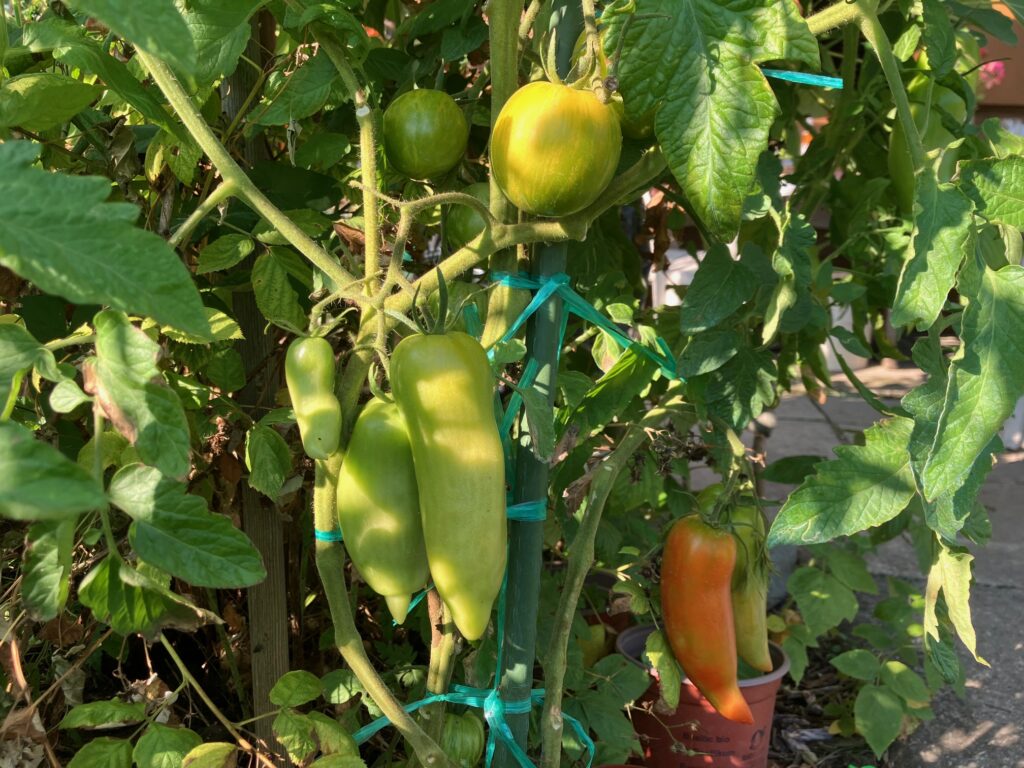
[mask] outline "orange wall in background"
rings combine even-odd
[[[1016,44],[1012,45],[990,38],[982,53],[983,62],[995,59],[1007,59],[1002,64],[1004,71],[998,83],[989,88],[983,88],[981,100],[985,107],[1024,107],[1024,28],[1016,21],[1013,26],[1018,39]],[[1004,3],[996,3],[995,8],[1008,17],[1014,18],[1013,14]],[[990,71],[996,68],[990,67]]]

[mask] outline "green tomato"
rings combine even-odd
[[[425,584],[428,578],[428,567],[420,517],[417,486],[410,443],[405,423],[396,404],[374,399],[366,404],[356,421],[338,478],[337,512],[347,551],[360,574],[374,591],[384,597],[395,621],[401,625],[408,611],[411,595]]]
[[[470,712],[461,715],[450,713],[446,714],[442,736],[441,745],[444,752],[456,763],[462,768],[472,768],[478,764],[483,754],[486,741],[483,723],[477,716]]]
[[[575,213],[595,201],[612,179],[621,153],[622,137],[618,118],[611,107],[604,104],[591,92],[538,80],[525,86],[514,93],[501,110],[493,128],[490,153],[493,174],[503,192],[513,205],[530,214],[557,217]]]
[[[467,146],[469,128],[463,113],[451,96],[441,90],[419,89],[404,93],[392,102],[383,115],[383,135],[385,152],[391,165],[401,173],[414,179],[429,179],[443,175],[456,166],[464,154]]]
[[[325,338],[303,337],[292,342],[287,351],[285,365],[286,382],[298,425],[304,450],[311,459],[325,460],[336,451],[339,445],[342,422],[340,405],[334,392],[335,378],[335,360],[333,350]]]
[[[467,205],[455,204],[448,207],[445,217],[445,239],[450,249],[455,250],[459,249],[479,235],[487,225],[487,220],[479,211]],[[474,183],[461,191],[471,196],[482,202],[485,206],[489,205],[489,185],[485,183]]]
[[[494,382],[485,351],[475,339],[459,331],[440,335],[415,335],[404,338],[396,347],[391,359],[390,374],[395,399],[406,421],[415,468],[427,558],[436,589],[448,608],[459,631],[471,642],[483,636],[504,575],[506,559],[505,479],[503,450],[493,411]]]

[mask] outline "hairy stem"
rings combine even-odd
[[[662,407],[655,408],[630,427],[614,451],[593,469],[586,510],[577,533],[570,546],[566,580],[555,616],[555,622],[544,666],[546,697],[541,719],[542,741],[542,768],[559,768],[563,730],[563,720],[561,707],[569,641],[572,621],[587,573],[593,563],[595,539],[603,510],[617,478],[633,455],[647,439],[647,432],[667,415],[672,402]]]
[[[856,4],[847,0],[839,0],[832,5],[806,18],[807,25],[813,35],[819,36],[831,30],[860,20],[860,10]]]
[[[197,207],[179,227],[167,241],[174,249],[184,244],[193,231],[204,218],[224,201],[235,194],[235,188],[231,182],[225,181],[215,188]]]

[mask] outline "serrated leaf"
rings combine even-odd
[[[68,5],[74,9],[82,11],[101,21],[111,30],[156,57],[189,74],[194,73],[197,63],[195,46],[187,27],[173,0],[147,0],[144,6],[132,0],[68,0]]]
[[[245,449],[245,461],[250,473],[249,478],[249,485],[272,500],[276,500],[292,466],[292,457],[286,441],[275,429],[258,423],[248,433]]]
[[[684,378],[692,378],[719,369],[737,354],[741,341],[739,333],[734,330],[713,330],[695,335],[687,345],[678,360],[677,371]]]
[[[813,473],[815,467],[825,461],[824,457],[813,455],[799,455],[779,459],[766,466],[761,475],[763,479],[769,482],[795,485],[804,482],[808,475]]]
[[[973,252],[974,241],[973,204],[958,188],[951,184],[939,184],[933,172],[923,172],[916,177],[914,231],[900,277],[891,320],[894,325],[914,325],[922,329],[929,327],[938,317],[955,282],[957,272],[965,256]]]
[[[840,654],[830,659],[829,663],[842,673],[848,676],[861,680],[874,681],[880,672],[880,663],[874,654],[862,649],[854,649]]]
[[[281,707],[297,707],[319,697],[323,691],[323,685],[318,677],[305,670],[294,670],[287,673],[276,681],[269,694],[270,701],[274,704]]]
[[[69,460],[55,448],[38,440],[24,427],[8,421],[0,423],[0,516],[18,520],[55,521],[74,517],[80,513],[96,509],[107,502],[101,485],[88,472]]]
[[[958,55],[954,30],[947,11],[940,0],[922,0],[924,28],[922,36],[928,57],[928,63],[936,79],[942,78],[952,71]]]
[[[331,219],[318,211],[303,208],[301,209],[284,211],[290,220],[305,234],[314,238],[322,235],[331,228]],[[275,228],[269,221],[263,219],[253,228],[252,235],[259,241],[268,245],[285,246],[289,244],[288,239]],[[287,249],[280,249],[277,253],[282,256],[295,253]],[[295,255],[308,271],[308,264]]]
[[[698,268],[682,302],[680,313],[680,327],[683,333],[693,334],[713,327],[730,315],[752,297],[758,285],[756,277],[745,264],[732,258],[725,246],[712,246]]]
[[[108,737],[101,737],[89,742],[82,747],[67,764],[67,768],[131,768],[132,756],[132,746],[130,741]]]
[[[865,446],[840,446],[834,449],[837,459],[818,465],[815,475],[808,477],[800,487],[790,495],[772,525],[768,538],[768,545],[819,543],[877,526],[893,518],[905,508],[916,491],[908,449],[913,421],[903,418],[894,418],[880,423],[865,431]]]
[[[197,268],[197,274],[204,274],[229,269],[242,261],[253,251],[254,243],[248,236],[240,234],[230,234],[221,237],[211,242],[200,251]]]
[[[761,342],[766,345],[774,338],[787,311],[796,305],[809,288],[811,279],[811,267],[810,250],[816,242],[816,231],[802,215],[791,215],[787,208],[786,215],[775,217],[780,233],[780,244],[772,257],[772,269],[779,277],[766,310]]]
[[[366,768],[365,762],[356,754],[346,754],[330,754],[317,759],[309,768]]]
[[[858,603],[853,592],[832,576],[814,567],[802,567],[793,572],[787,581],[787,588],[796,601],[800,613],[805,623],[813,635],[819,635],[837,626],[843,621],[850,621],[857,615]]]
[[[179,10],[190,33],[196,50],[196,66],[193,79],[200,88],[210,85],[221,76],[229,76],[234,72],[252,33],[248,18],[268,0],[190,0],[186,3],[181,0],[177,0]]]
[[[339,74],[326,54],[321,52],[290,72],[269,79],[265,93],[266,101],[255,109],[250,118],[251,122],[266,126],[281,125],[310,116],[321,109],[330,97]]]
[[[991,221],[1007,224],[1020,229],[1024,229],[1024,156],[1010,156],[1002,159],[989,159],[965,161],[960,166],[960,185],[964,191],[975,203],[979,212]]]
[[[202,157],[202,149],[189,137],[183,139],[164,129],[151,140],[147,148],[145,160],[146,178],[154,185],[165,167],[169,167],[174,176],[185,185],[190,185],[197,169],[197,164]]]
[[[140,211],[130,203],[104,202],[110,194],[110,180],[100,177],[70,176],[32,167],[40,152],[40,145],[22,141],[8,141],[0,146],[0,263],[32,282],[42,291],[63,297],[76,304],[103,304],[128,312],[149,316],[160,322],[199,336],[210,333],[199,295],[188,270],[166,242],[155,234],[135,227]]]
[[[362,764],[359,754],[358,747],[352,735],[336,720],[320,712],[312,711],[307,715],[314,725],[316,736],[322,753],[335,755],[357,761]],[[346,768],[360,768],[349,764]]]
[[[16,375],[36,366],[55,364],[52,353],[41,345],[26,328],[15,323],[0,323],[0,411],[5,406],[11,393],[12,384]]]
[[[192,344],[205,344],[210,342],[240,340],[245,339],[237,322],[222,311],[209,307],[204,307],[204,312],[209,322],[210,332],[207,337],[199,337],[179,331],[171,327],[165,327],[160,330],[163,334],[176,341]]]
[[[23,559],[21,597],[30,617],[38,621],[46,621],[55,617],[65,605],[69,592],[69,582],[72,566],[76,520],[37,522],[30,527],[27,535]]]
[[[837,546],[829,546],[821,548],[828,571],[841,582],[853,590],[870,594],[878,594],[877,586],[867,567],[864,557],[859,554]]]
[[[198,746],[192,749],[185,757],[182,768],[232,768],[235,764],[236,746],[232,744],[219,742],[210,742]]]
[[[628,119],[637,119],[657,109],[654,129],[671,170],[681,186],[690,210],[721,242],[732,240],[738,228],[744,200],[753,187],[759,155],[767,147],[770,127],[779,110],[772,91],[756,63],[772,60],[794,60],[818,67],[818,46],[793,3],[750,3],[743,0],[637,0],[635,15],[617,14],[609,20],[603,46],[610,57],[620,48],[620,37],[624,35],[617,75]]]
[[[141,459],[173,477],[183,477],[190,469],[190,431],[180,400],[166,384],[156,364],[160,351],[159,346],[118,312],[104,311],[96,315],[96,353],[94,372],[95,395],[106,416],[114,425],[136,448]]]
[[[201,372],[211,383],[223,392],[236,392],[244,388],[246,381],[244,363],[239,352],[234,349],[229,348],[220,350],[208,361]]]
[[[348,137],[342,134],[325,132],[316,134],[303,143],[295,152],[295,164],[301,167],[320,169],[328,169],[341,161],[344,156],[348,154],[352,147]]]
[[[52,409],[57,413],[67,414],[92,399],[82,391],[78,384],[69,378],[58,383],[50,393],[49,401]]]
[[[676,711],[679,701],[682,678],[678,664],[665,636],[662,631],[658,630],[653,632],[647,637],[644,654],[658,675],[659,694],[661,699],[669,710]]]
[[[865,739],[877,757],[881,756],[899,734],[903,715],[903,707],[898,697],[885,688],[873,685],[866,685],[859,690],[854,707],[856,729]]]
[[[1024,267],[1010,266],[994,271],[972,261],[964,270],[960,280],[960,291],[968,300],[960,331],[961,346],[952,363],[941,414],[931,448],[921,473],[924,496],[930,501],[954,490],[962,485],[979,457],[1013,411],[1017,401],[1024,393]]]
[[[988,662],[978,655],[976,635],[972,620],[969,599],[970,586],[972,575],[971,564],[974,558],[966,552],[951,550],[940,542],[936,560],[929,571],[925,594],[924,629],[927,634],[936,640],[940,639],[938,620],[936,613],[937,600],[940,592],[944,596],[950,620],[962,642],[978,663],[988,666]]]
[[[611,591],[615,594],[622,594],[628,596],[628,608],[629,612],[635,615],[642,615],[650,612],[650,602],[645,591],[639,585],[632,581],[617,581]]]
[[[753,349],[747,346],[740,346],[735,355],[722,367],[710,374],[705,393],[708,411],[722,419],[737,432],[742,432],[750,421],[758,416],[775,398],[775,387],[777,373],[771,353],[764,349]]]
[[[65,75],[49,72],[33,72],[11,78],[0,84],[0,127],[19,126],[28,130],[38,132],[53,128],[69,120],[87,107],[101,95],[101,86],[87,84]]]
[[[134,549],[143,560],[194,585],[221,588],[252,586],[267,576],[260,555],[246,535],[233,525],[229,518],[209,512],[204,498],[186,493],[185,485],[163,476],[157,469],[134,463],[119,470],[112,479],[108,490],[111,502],[135,519],[129,534]]]
[[[186,727],[171,727],[157,723],[152,723],[138,740],[133,751],[133,759],[138,768],[181,768],[187,754],[202,743],[201,736]]]
[[[351,670],[345,669],[335,669],[321,677],[325,700],[330,704],[341,705],[346,703],[358,693],[362,691],[362,686],[358,682]]]
[[[187,599],[155,584],[112,556],[108,556],[90,571],[79,585],[78,594],[80,602],[92,611],[97,619],[110,625],[118,634],[129,635],[138,632],[148,639],[154,639],[164,627],[175,627],[190,632],[203,625],[220,621],[215,615],[190,603]]]
[[[517,390],[522,397],[525,410],[525,418],[530,436],[530,444],[531,450],[537,459],[544,462],[549,461],[553,453],[555,445],[554,412],[545,394],[531,388]]]
[[[567,419],[578,426],[581,436],[588,436],[593,430],[603,426],[616,416],[622,414],[631,401],[648,386],[657,367],[647,358],[640,355],[632,349],[628,349],[621,355],[611,370],[602,376],[586,394],[576,409],[566,415]]]
[[[90,702],[77,705],[68,712],[59,724],[60,729],[81,728],[93,728],[113,724],[131,724],[142,722],[145,718],[145,704],[141,702],[127,702],[116,699],[111,700]]]
[[[252,271],[252,283],[258,308],[267,320],[289,331],[299,332],[307,326],[307,319],[298,302],[298,295],[288,281],[288,273],[271,253],[264,253],[257,258]]]
[[[296,764],[304,764],[317,751],[318,743],[315,734],[315,727],[313,721],[307,716],[289,708],[283,708],[273,722],[272,728],[277,741],[284,746],[291,760]]]

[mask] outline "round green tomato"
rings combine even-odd
[[[483,723],[476,715],[467,712],[462,715],[450,713],[446,714],[443,730],[441,744],[443,751],[461,768],[473,768],[480,760],[483,755],[486,739]]]
[[[401,173],[414,179],[428,179],[442,175],[457,165],[466,150],[469,128],[463,113],[451,96],[441,90],[420,89],[404,93],[394,100],[383,114],[383,135],[385,152],[391,165]]]
[[[495,179],[510,202],[525,212],[537,215],[555,217],[573,214],[595,201],[612,179],[621,153],[622,136],[618,118],[611,107],[604,104],[591,92],[543,81],[538,81],[526,85],[514,93],[503,107],[494,125],[491,141],[491,165]]]
[[[482,213],[467,205],[457,204],[449,206],[445,216],[445,239],[450,249],[456,250],[462,247],[480,234],[484,229],[487,222]],[[474,183],[461,191],[471,196],[482,202],[485,206],[489,205],[489,185],[485,183]]]

